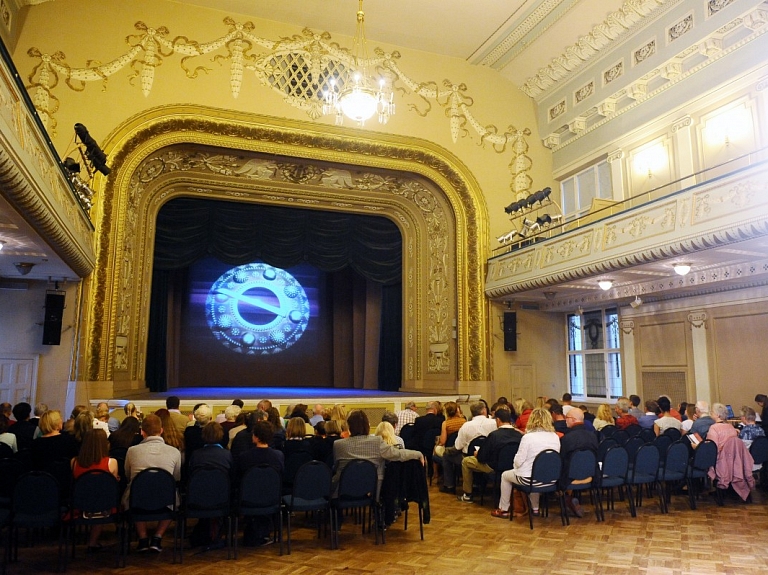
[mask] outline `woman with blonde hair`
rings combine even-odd
[[[165,408],[160,408],[155,413],[161,420],[163,432],[162,436],[166,444],[178,449],[184,457],[184,437],[179,432],[175,425],[173,424],[169,410]]]
[[[503,472],[501,478],[501,496],[498,508],[491,513],[494,518],[509,518],[513,484],[521,485],[529,483],[532,473],[533,463],[537,455],[543,451],[550,449],[560,453],[560,440],[554,429],[554,425],[550,412],[545,408],[536,408],[531,411],[527,424],[526,431],[520,443],[514,462],[513,469]],[[539,514],[539,493],[530,493],[530,502],[534,516]]]
[[[39,426],[42,436],[33,440],[30,452],[31,467],[35,470],[50,470],[52,462],[64,459],[69,460],[77,455],[79,451],[79,446],[72,435],[62,433],[63,421],[59,410],[48,410],[40,418]]]
[[[525,432],[528,421],[533,409],[531,402],[523,398],[518,398],[513,403],[515,411],[518,415],[517,419],[515,421],[515,427],[522,432]]]
[[[598,407],[595,418],[593,421],[593,425],[596,431],[600,431],[605,427],[611,425],[615,425],[615,421],[613,417],[611,408],[609,404],[605,403]]]
[[[341,438],[348,438],[350,435],[349,430],[346,419],[347,419],[347,414],[346,407],[342,404],[334,404],[331,410],[330,415],[330,419],[333,420],[338,421],[341,428]]]
[[[399,438],[395,434],[394,427],[388,421],[383,421],[376,426],[375,435],[381,437],[387,445],[392,445],[398,448],[402,448],[403,446],[398,440]]]

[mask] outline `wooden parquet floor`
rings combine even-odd
[[[525,517],[510,521],[490,517],[491,503],[460,503],[451,495],[439,493],[436,485],[430,488],[432,520],[425,528],[425,541],[420,541],[416,509],[412,506],[408,530],[404,532],[402,516],[387,532],[387,544],[375,546],[372,534],[360,535],[359,528],[347,520],[342,530],[339,550],[329,550],[327,540],[317,540],[311,524],[305,527],[301,517],[294,522],[292,555],[279,556],[277,544],[261,548],[240,548],[240,559],[227,561],[225,549],[198,553],[193,549],[186,550],[183,566],[171,563],[171,538],[166,535],[162,554],[129,554],[126,568],[114,569],[113,547],[88,556],[80,545],[77,558],[67,566],[70,573],[175,574],[183,571],[186,575],[211,574],[329,575],[334,574],[421,575],[511,573],[519,575],[696,575],[768,573],[768,555],[765,551],[768,534],[768,494],[754,490],[751,505],[727,498],[724,507],[718,507],[712,497],[702,496],[695,512],[689,509],[686,496],[674,496],[667,516],[660,513],[657,498],[645,498],[636,518],[630,516],[627,502],[617,501],[615,511],[606,510],[606,522],[597,523],[591,504],[584,505],[585,518],[571,518],[571,525],[563,528],[556,506],[548,518],[535,518],[532,532]],[[57,552],[55,541],[19,549],[19,562],[7,565],[9,575],[50,572],[56,570]],[[114,543],[114,534],[105,532],[102,538],[105,544]]]

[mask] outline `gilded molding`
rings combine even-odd
[[[430,245],[423,265],[438,282],[432,282],[421,272],[403,277],[405,314],[419,322],[420,313],[430,314],[430,332],[424,336],[408,327],[405,334],[404,377],[418,380],[422,373],[445,373],[448,365],[459,380],[486,380],[488,368],[482,272],[487,241],[485,206],[479,200],[479,189],[458,160],[430,143],[379,135],[376,139],[358,131],[327,127],[322,134],[304,123],[284,121],[277,125],[264,118],[196,107],[192,115],[187,108],[169,107],[151,111],[128,122],[111,140],[122,142],[111,154],[113,173],[104,192],[99,230],[98,268],[93,277],[93,292],[98,294],[92,308],[86,367],[88,380],[111,379],[118,352],[105,343],[125,335],[129,340],[128,365],[131,379],[143,378],[142,355],[137,332],[145,331],[148,289],[132,301],[125,293],[133,293],[125,282],[148,286],[150,270],[137,270],[133,262],[147,261],[141,246],[134,244],[131,230],[145,228],[140,234],[145,240],[153,231],[149,214],[170,197],[197,188],[194,193],[208,196],[223,184],[212,185],[211,178],[227,180],[227,191],[242,194],[243,200],[270,195],[287,205],[306,200],[320,200],[331,205],[354,203],[359,211],[382,210],[384,205],[370,197],[370,191],[391,185],[389,205],[400,206],[400,215],[421,213],[430,237],[418,240]],[[166,171],[159,161],[170,146],[209,146],[207,153],[194,157],[195,171]],[[376,168],[417,175],[435,183],[433,191],[414,180],[406,187],[402,180],[360,176],[342,167],[322,166],[316,162],[329,162],[360,168]],[[314,197],[297,187],[295,194],[275,193],[274,181],[279,178],[286,185],[308,185],[326,192]],[[451,327],[454,316],[461,327],[455,358],[439,344],[451,342]],[[163,192],[153,199],[152,209],[140,196],[143,184],[151,183]],[[402,226],[405,252],[421,258],[407,226]],[[239,151],[276,155],[290,159],[271,162],[264,157],[241,160]],[[436,215],[435,206],[445,204],[454,212],[451,217]],[[231,154],[210,152],[210,147],[233,150]],[[445,199],[435,203],[433,193],[445,195]],[[416,344],[425,336],[425,349]],[[446,226],[456,227],[447,234]],[[109,269],[118,270],[114,278]]]

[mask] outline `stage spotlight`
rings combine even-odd
[[[106,164],[107,156],[101,149],[97,143],[90,135],[86,127],[80,123],[75,123],[74,128],[76,134],[80,141],[85,147],[86,151],[84,155],[91,163],[94,169],[106,176],[110,173],[110,169]]]
[[[634,309],[638,308],[643,303],[642,299],[637,296],[636,296],[635,300],[630,302],[630,306]]]
[[[524,207],[524,201],[516,201],[505,207],[505,211],[508,215],[509,214],[519,211]]]

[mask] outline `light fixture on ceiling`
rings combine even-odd
[[[354,61],[354,69],[344,79],[343,85],[339,86],[334,78],[329,81],[329,88],[324,92],[323,114],[336,113],[336,125],[342,124],[344,116],[356,122],[358,126],[362,126],[366,120],[377,114],[380,123],[386,124],[390,116],[394,115],[395,111],[392,88],[384,78],[377,79],[369,75],[368,68],[369,61],[364,23],[363,0],[359,0],[359,8],[357,12],[357,26],[353,43],[352,54]]]
[[[552,291],[544,291],[543,294],[547,300],[552,300],[555,298],[556,294],[556,292]]]
[[[13,264],[20,275],[25,276],[29,274],[36,263],[26,262],[17,262]]]
[[[675,273],[681,276],[687,275],[691,269],[691,264],[687,263],[678,263],[673,266]]]
[[[600,288],[604,291],[610,290],[613,285],[613,280],[607,279],[602,279],[597,281]]]
[[[643,303],[642,299],[637,296],[636,294],[635,300],[630,302],[630,306],[634,309],[638,308]]]
[[[6,243],[5,241],[1,240],[0,241],[0,251],[2,250]]]

